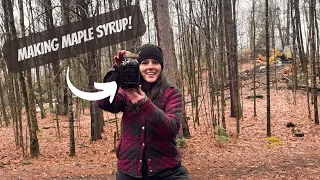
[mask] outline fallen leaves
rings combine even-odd
[[[191,175],[192,179],[200,180],[213,179],[282,179],[319,179],[320,165],[320,126],[315,124],[308,116],[308,112],[305,92],[297,91],[296,104],[294,104],[291,90],[284,89],[278,90],[271,89],[271,126],[272,136],[278,140],[266,140],[266,98],[257,99],[257,116],[253,116],[253,100],[243,98],[244,117],[240,121],[240,135],[236,136],[236,119],[228,117],[229,109],[226,110],[227,131],[229,136],[229,143],[222,147],[218,146],[213,136],[212,122],[206,119],[206,113],[201,111],[200,126],[194,126],[191,118],[189,122],[192,137],[186,141],[187,148],[181,149],[183,160],[183,165],[186,166]],[[38,133],[41,155],[34,159],[23,157],[21,149],[15,147],[12,127],[0,128],[0,142],[1,146],[0,157],[0,179],[104,179],[115,179],[116,167],[116,158],[115,153],[111,152],[114,148],[114,141],[113,137],[116,130],[115,122],[109,123],[107,121],[102,135],[103,139],[95,142],[90,142],[90,118],[87,110],[80,117],[80,121],[74,122],[80,127],[75,129],[76,145],[76,157],[69,157],[69,133],[67,128],[61,128],[61,138],[57,137],[56,128],[49,128],[43,129],[43,127],[55,127],[52,114],[39,121],[40,132]],[[294,137],[290,128],[285,127],[289,121],[293,123],[305,133],[305,137]],[[252,95],[251,86],[244,86],[242,90],[243,94]],[[68,127],[67,117],[61,116],[61,127]],[[256,92],[266,97],[262,86]],[[115,115],[105,114],[105,120]],[[188,108],[189,117],[192,109]],[[26,125],[24,119],[24,133]],[[261,81],[265,78],[261,76]]]

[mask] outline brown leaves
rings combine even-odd
[[[254,95],[251,89],[252,79],[248,79],[245,83],[250,84],[242,88],[244,117],[240,121],[240,136],[236,137],[236,119],[228,117],[229,111],[228,99],[226,113],[227,131],[229,135],[229,144],[219,147],[213,137],[211,122],[205,118],[204,108],[201,108],[200,126],[193,127],[192,117],[189,121],[192,138],[187,140],[187,148],[181,149],[183,160],[183,165],[187,167],[193,179],[273,179],[318,179],[320,170],[320,126],[314,124],[313,120],[309,119],[305,92],[297,91],[296,106],[293,102],[293,96],[291,90],[286,89],[278,90],[271,90],[271,126],[272,136],[278,138],[281,143],[270,146],[270,142],[266,138],[266,98],[257,99],[257,117],[253,116],[253,100],[244,98],[249,95]],[[69,157],[69,137],[67,117],[61,117],[61,127],[62,137],[58,139],[54,128],[43,129],[43,127],[50,127],[55,125],[51,117],[39,121],[40,132],[38,133],[41,155],[35,159],[31,159],[22,156],[21,149],[15,147],[12,127],[0,128],[0,142],[1,146],[0,155],[0,179],[40,179],[49,178],[64,179],[68,178],[73,179],[115,179],[116,165],[116,158],[115,153],[110,153],[113,149],[113,135],[116,128],[115,123],[106,123],[104,128],[103,139],[95,142],[90,142],[90,118],[88,114],[80,116],[80,122],[74,124],[81,128],[75,129],[76,143],[76,157]],[[286,127],[289,120],[305,133],[304,137],[296,137],[292,134],[291,129]],[[262,84],[257,90],[257,94],[266,95]],[[264,75],[258,76],[258,80],[263,81]],[[191,114],[191,110],[188,106],[188,118]],[[32,163],[24,166],[22,162]],[[277,86],[284,86],[280,81]],[[204,97],[203,101],[209,99]],[[105,112],[105,119],[108,119]],[[109,118],[114,116],[109,114]]]

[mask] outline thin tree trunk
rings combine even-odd
[[[290,4],[294,4],[292,2],[292,0],[287,0],[286,18],[286,37],[285,44],[288,45],[289,45],[290,35],[290,18],[291,18],[293,22],[293,17],[290,16],[290,11],[291,13],[293,8],[292,7],[291,9],[292,5],[290,7]]]
[[[69,130],[69,156],[73,157],[74,155],[75,157],[75,146],[74,127],[74,123],[73,106],[72,93],[67,87],[65,94],[66,92],[68,107],[65,109],[68,109]],[[61,0],[60,2],[61,4],[62,20],[62,24],[65,25],[69,23],[69,2],[65,0]],[[72,66],[71,65],[70,59],[67,60],[68,67]],[[69,72],[69,76],[68,78],[72,77],[71,73],[72,71]]]
[[[6,105],[4,101],[3,90],[1,89],[5,86],[2,86],[2,79],[0,76],[0,101],[2,109],[1,109],[4,122],[7,127],[10,123],[9,119],[7,115],[6,109]]]
[[[85,64],[88,65],[84,68],[87,70],[88,80],[88,86],[90,91],[96,91],[94,87],[94,82],[98,82],[99,73],[100,75],[102,71],[98,69],[97,62],[97,53],[94,51],[90,51],[92,52],[88,52],[86,56],[87,60]],[[92,101],[90,101],[90,108],[91,128],[91,140],[95,141],[102,138],[101,134],[102,132],[101,127],[102,125],[101,114],[100,114],[102,110],[101,109],[97,107],[96,103]],[[80,8],[78,9],[80,14],[82,18],[87,18],[88,11],[89,9],[88,5],[85,0],[81,0],[77,2],[77,4]],[[90,22],[93,23],[97,23],[95,22]]]
[[[40,130],[39,129],[37,120],[36,115],[35,99],[36,97],[33,88],[33,84],[31,70],[27,70],[25,76],[26,74],[27,82],[27,87],[29,87],[28,90],[29,98],[33,98],[34,99],[29,99],[30,112],[34,109],[34,112],[31,112],[30,113],[31,121],[33,121],[35,122],[31,125],[36,128],[36,131]],[[35,22],[33,15],[33,9],[31,4],[31,0],[29,0],[29,6],[30,14],[29,14],[31,18],[31,22],[29,22],[29,26],[32,27],[33,32],[36,32],[34,22]],[[31,40],[35,41],[34,39]],[[30,82],[27,81],[29,80]],[[33,23],[31,23],[32,21]]]
[[[55,116],[57,131],[57,135],[60,139],[60,129],[59,118],[59,114],[62,114],[63,110],[62,108],[63,103],[61,95],[63,93],[59,92],[61,91],[60,69],[60,66],[58,62],[53,62],[52,65],[53,73],[54,77],[53,81],[55,88],[55,90],[54,90],[56,102],[55,103]],[[52,12],[52,9],[51,0],[43,0],[45,9],[46,21],[46,26],[47,30],[54,28]],[[49,69],[49,76],[51,71]]]
[[[237,99],[238,99],[237,94],[238,89],[237,88],[237,56],[236,41],[235,42],[236,36],[234,28],[234,19],[232,11],[231,0],[224,0],[223,3],[224,20],[225,34],[225,40],[227,55],[229,81],[230,97],[230,102],[231,100],[230,107],[230,116],[233,117],[237,117],[238,108],[238,104]]]
[[[315,7],[316,3],[315,0],[310,0],[309,4],[309,8],[310,28],[309,27],[311,37],[309,38],[310,42],[310,52],[309,56],[312,63],[312,70],[313,88],[313,95],[314,113],[314,120],[315,124],[319,124],[318,105],[318,100],[317,95],[318,89],[317,91],[316,74],[316,64],[315,55],[316,51],[315,38],[316,40],[314,25],[315,27],[315,22],[314,24],[315,18]]]
[[[221,105],[221,120],[223,128],[226,129],[225,112],[225,103],[224,88],[225,78],[224,73],[225,75],[224,68],[225,64],[224,55],[224,43],[225,45],[224,38],[224,33],[223,26],[224,28],[223,19],[224,15],[223,8],[223,1],[221,0],[219,0],[219,6],[218,4],[219,10],[219,22],[218,33],[219,51],[219,76],[222,78],[218,81],[220,82],[219,87],[220,87]]]
[[[36,117],[35,103],[34,100],[34,92],[32,83],[31,74],[30,70],[25,72],[26,77],[27,81],[27,84],[25,84],[25,80],[23,75],[24,74],[20,73],[20,81],[22,88],[22,92],[25,99],[25,103],[27,115],[27,117],[29,113],[29,116],[30,120],[28,122],[30,141],[30,153],[31,157],[36,157],[40,154],[38,138],[37,137],[38,125]],[[23,4],[20,0],[19,3],[20,17],[21,15],[20,20],[21,31],[24,37],[25,32],[24,21]],[[13,35],[16,36],[15,29],[14,25],[12,25],[10,29],[14,31]],[[10,1],[7,8],[12,9],[12,5],[9,5]],[[32,11],[32,9],[29,10]]]
[[[49,112],[52,113],[54,112],[53,108],[53,104],[52,99],[53,98],[52,93],[52,81],[51,83],[52,75],[50,65],[51,64],[47,64],[44,69],[46,80],[46,87],[48,87],[46,91],[47,91],[48,95],[48,102],[49,108]]]
[[[296,104],[296,92],[298,87],[297,70],[298,69],[297,65],[297,61],[296,54],[297,56],[296,49],[296,39],[297,35],[296,34],[296,30],[293,15],[293,8],[291,8],[291,12],[292,26],[292,36],[293,36],[292,40],[292,44],[293,50],[292,48],[293,53],[292,57],[293,61],[293,88],[292,86],[293,94],[294,104]],[[294,3],[292,2],[290,2],[290,3],[292,7]],[[306,93],[308,94],[308,92]],[[308,97],[308,95],[306,96]]]
[[[265,25],[266,37],[266,79],[267,93],[266,91],[267,97],[267,136],[270,137],[271,135],[271,124],[270,107],[270,72],[269,55],[270,48],[269,39],[269,7],[268,0],[265,0],[265,15],[266,21]]]
[[[207,0],[205,2],[205,32],[206,36],[205,41],[205,49],[206,63],[208,70],[208,82],[209,88],[210,110],[211,108],[210,114],[212,127],[213,131],[216,125],[214,120],[215,108],[214,110],[215,100],[215,92],[214,80],[212,71],[212,67],[213,67],[211,62],[213,62],[212,59],[213,59],[211,49],[211,40],[210,42],[211,37],[211,33],[210,24],[211,18],[210,18],[213,14],[211,13],[211,9],[210,9],[212,4]]]
[[[39,67],[36,67],[36,71],[37,83],[39,94],[39,101],[38,105],[40,109],[41,117],[41,119],[43,119],[47,116],[46,115],[43,105],[43,99],[41,81]],[[36,96],[35,98],[37,98]]]
[[[253,52],[251,56],[251,57],[254,61],[254,68],[253,72],[254,71],[253,79],[254,99],[254,116],[257,116],[256,93],[256,59],[255,61],[256,53],[256,40],[255,42],[256,36],[256,29],[255,14],[255,10],[256,12],[255,7],[256,3],[255,1],[251,1],[253,2],[252,7],[252,24],[253,28],[252,26],[253,32]]]
[[[295,19],[296,32],[297,42],[298,50],[299,52],[300,62],[302,66],[302,71],[304,74],[304,76],[307,72],[307,59],[304,52],[304,49],[302,37],[301,25],[300,16],[299,4],[299,0],[294,0],[294,6],[293,6],[295,10],[295,15],[294,19]]]
[[[182,38],[179,38],[179,50],[180,68],[180,74],[182,87],[182,90],[183,96],[185,92],[184,84],[183,71],[184,64],[183,47],[183,42]],[[181,12],[180,8],[178,7],[181,7],[180,2],[175,2],[175,7],[178,14],[178,34],[181,34],[182,25]],[[186,138],[190,138],[189,126],[184,126],[186,127],[182,127],[182,136]],[[184,114],[184,120],[187,120],[186,113],[185,111]],[[183,103],[184,101],[185,103],[185,97],[184,95],[183,97]],[[186,104],[184,103],[184,108],[186,107]],[[185,122],[186,124],[189,122]]]

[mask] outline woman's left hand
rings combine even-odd
[[[136,88],[123,89],[129,98],[132,103],[135,104],[142,105],[147,99],[146,95],[145,94],[141,89],[141,85],[139,85],[139,87],[135,89]]]

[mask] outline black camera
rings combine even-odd
[[[124,89],[129,88],[136,88],[139,86],[140,76],[139,62],[136,59],[136,55],[127,55],[129,56],[124,56],[124,60],[122,62],[120,66],[120,87]]]

